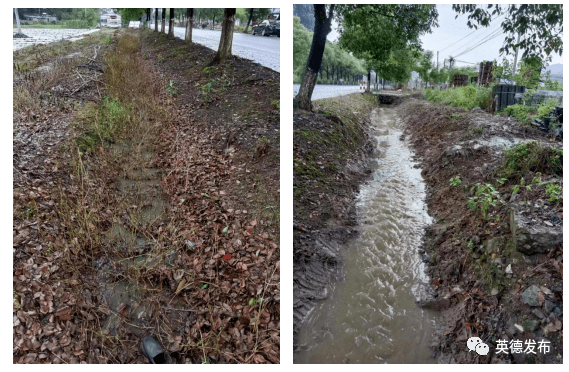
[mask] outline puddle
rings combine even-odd
[[[378,145],[376,156],[377,163],[372,179],[362,186],[358,197],[357,208],[360,230],[359,236],[341,249],[343,278],[331,288],[330,297],[315,307],[298,334],[300,351],[294,355],[294,363],[436,363],[429,348],[437,313],[417,307],[414,301],[425,296],[428,279],[424,273],[425,267],[418,252],[426,226],[432,222],[425,203],[425,186],[420,169],[413,168],[412,154],[405,143],[399,140],[402,132],[392,109],[383,108],[374,112],[373,117]]]

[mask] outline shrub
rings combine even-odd
[[[425,98],[430,101],[438,102],[458,107],[462,107],[469,110],[475,107],[486,109],[491,101],[491,88],[475,85],[470,85],[465,87],[457,87],[444,90],[440,90],[430,89],[425,92]]]
[[[548,99],[548,100],[540,104],[537,109],[539,119],[543,119],[549,116],[552,110],[556,107],[558,103],[558,99]]]
[[[508,116],[514,117],[521,123],[526,125],[530,125],[532,118],[530,115],[530,113],[533,109],[529,106],[517,104],[505,107],[501,112]]]
[[[540,172],[543,174],[551,174],[563,176],[563,151],[552,147],[544,146],[534,140],[526,143],[520,143],[505,151],[504,155],[504,159],[502,163],[497,169],[497,175],[514,182],[518,181],[530,172]]]

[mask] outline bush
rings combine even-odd
[[[534,140],[526,143],[520,143],[505,151],[503,163],[496,170],[498,176],[507,179],[515,184],[526,175],[531,172],[535,173],[539,172],[543,174],[551,174],[563,177],[563,151],[552,147],[544,146]]]
[[[430,101],[438,102],[458,107],[462,107],[469,110],[475,107],[479,107],[484,109],[488,108],[491,101],[491,88],[475,85],[471,85],[464,87],[457,87],[444,90],[429,89],[425,93],[425,98]]]
[[[515,117],[518,121],[518,122],[522,123],[526,125],[530,125],[532,118],[530,115],[530,113],[533,109],[529,106],[518,104],[514,104],[516,105],[511,105],[504,108],[501,112],[508,116]]]
[[[539,119],[543,119],[550,116],[551,111],[556,107],[558,103],[558,99],[548,99],[548,100],[540,104],[537,109]]]

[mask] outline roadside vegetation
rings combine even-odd
[[[258,120],[250,119],[248,129],[257,130],[259,122],[279,123],[278,111],[269,103],[278,97],[278,74],[232,59],[208,72],[202,72],[214,53],[202,46],[183,46],[183,42],[147,31],[118,30],[111,33],[96,33],[76,42],[63,42],[27,48],[14,53],[14,363],[145,363],[139,349],[142,335],[153,335],[179,363],[279,363],[279,235],[273,228],[279,224],[278,200],[273,173],[278,172],[278,138],[273,135],[263,141],[241,131],[241,141],[221,139],[217,109],[221,95],[229,110],[219,110],[221,117],[255,110]],[[246,84],[246,91],[266,98],[253,107],[239,105],[243,96],[227,87],[215,95],[207,106],[200,98],[195,83],[215,76],[242,83],[256,69],[262,80]],[[178,54],[188,61],[180,76]],[[157,63],[157,50],[165,56],[164,62]],[[93,68],[80,68],[88,62]]]

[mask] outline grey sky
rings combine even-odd
[[[433,33],[425,35],[421,38],[424,50],[433,50],[434,58],[436,62],[436,52],[440,50],[439,57],[439,62],[441,67],[444,59],[449,57],[449,55],[455,56],[465,50],[472,45],[476,45],[498,28],[505,16],[493,19],[489,27],[481,27],[474,33],[475,29],[470,29],[467,25],[468,15],[462,15],[455,19],[457,13],[453,11],[451,4],[439,4],[437,7],[439,15],[438,19],[439,27],[433,29]],[[501,63],[503,56],[500,56],[499,50],[503,44],[506,35],[503,34],[492,39],[469,52],[455,58],[459,61],[475,63],[485,60],[496,60]],[[335,29],[337,25],[333,25],[333,30],[328,36],[328,40],[334,41],[340,36]],[[562,63],[562,57],[557,54],[553,54],[551,64]],[[456,62],[456,66],[473,66],[475,65],[460,62]],[[507,58],[513,60],[513,54]],[[519,51],[521,56],[523,51]]]

